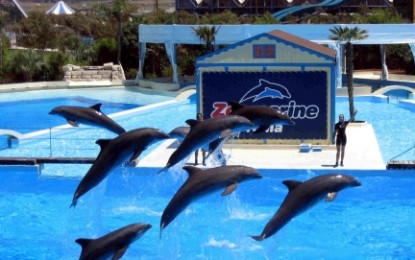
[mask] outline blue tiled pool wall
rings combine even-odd
[[[9,138],[11,138],[7,135],[0,135],[0,150],[5,149],[11,148],[10,147],[10,143]]]

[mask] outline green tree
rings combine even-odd
[[[1,13],[0,15],[0,73],[2,73],[3,69],[3,17]]]
[[[19,45],[26,47],[35,48],[43,50],[49,48],[53,49],[56,48],[56,32],[57,28],[53,22],[50,16],[42,12],[31,12],[27,19],[22,19],[17,26],[18,33],[19,31],[17,42],[18,40]]]
[[[217,28],[216,30],[215,26],[209,27],[211,26],[200,26],[196,28],[192,28],[198,38],[206,43],[206,53],[208,53],[214,51],[214,47],[213,46],[215,42],[215,39],[216,35],[220,28]]]
[[[199,24],[240,24],[238,16],[230,11],[223,11],[225,12],[217,13],[207,13],[200,17]]]
[[[345,48],[346,60],[346,65],[347,85],[349,101],[349,107],[350,117],[351,121],[354,121],[355,112],[354,105],[353,82],[353,46],[351,41],[356,40],[362,40],[368,37],[368,33],[367,30],[363,30],[358,28],[357,26],[353,28],[338,26],[333,27],[329,31],[333,34],[328,37],[332,40],[334,40],[344,44]]]
[[[280,24],[280,20],[279,22],[270,12],[265,12],[263,16],[256,16],[254,17],[255,21],[255,24]]]
[[[23,51],[19,51],[10,62],[10,72],[13,76],[15,82],[31,82],[35,78],[37,73],[45,66],[43,58],[37,51],[29,50],[25,50]]]
[[[135,10],[132,6],[127,4],[125,0],[113,0],[111,5],[106,4],[100,4],[96,6],[96,10],[102,13],[103,17],[109,18],[115,22],[116,28],[117,55],[116,62],[120,65],[121,57],[121,47],[122,35],[123,23],[127,22],[131,14]]]
[[[394,7],[384,8],[378,8],[370,10],[367,8],[361,7],[358,14],[356,15],[355,20],[355,21],[359,23],[372,24],[396,23],[403,23],[403,18],[397,11]]]

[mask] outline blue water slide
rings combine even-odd
[[[326,0],[318,4],[306,5],[299,5],[290,7],[279,11],[274,13],[273,15],[276,19],[281,20],[290,14],[295,15],[293,14],[298,14],[307,10],[310,9],[318,7],[330,7],[335,6],[340,4],[345,0]]]

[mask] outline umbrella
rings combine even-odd
[[[75,10],[70,7],[63,1],[59,1],[51,8],[47,11],[46,10],[46,14],[50,14],[59,15],[63,14],[70,15],[76,12],[75,11]]]

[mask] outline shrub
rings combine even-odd
[[[93,47],[94,51],[96,55],[94,61],[93,59],[93,64],[96,65],[101,65],[105,63],[112,62],[116,62],[117,53],[116,44],[116,40],[113,38],[102,38],[94,42]]]

